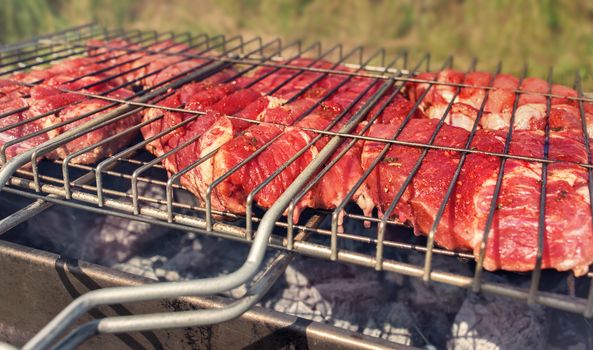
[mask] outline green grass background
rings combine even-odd
[[[549,67],[553,64],[556,81],[571,85],[577,70],[582,74],[585,89],[593,92],[593,1],[547,0],[510,0],[446,1],[436,0],[402,1],[372,0],[366,1],[308,0],[160,0],[150,1],[128,0],[0,0],[0,42],[5,43],[91,21],[114,27],[234,34],[260,35],[265,38],[280,37],[287,40],[300,38],[311,41],[319,39],[326,44],[341,42],[350,47],[361,44],[370,48],[385,47],[391,55],[404,48],[409,49],[413,59],[425,52],[431,52],[436,66],[451,54],[455,55],[455,67],[465,69],[475,56],[478,60],[478,69],[493,69],[499,60],[503,61],[503,70],[516,73],[528,62],[530,75],[545,77]]]

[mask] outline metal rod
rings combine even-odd
[[[53,204],[41,199],[39,199],[13,214],[6,217],[0,220],[0,235],[4,234],[16,226],[26,221],[42,212],[52,206]]]
[[[130,127],[120,133],[103,139],[95,144],[85,147],[78,151],[72,153],[65,157],[62,163],[62,171],[64,183],[64,187],[67,199],[71,198],[71,187],[69,177],[69,167],[71,166],[70,162],[75,158],[97,147],[99,147],[112,141],[121,136],[134,132],[136,132],[143,127],[157,120],[162,119],[163,115],[162,114],[151,119]],[[104,124],[97,125],[96,128],[100,128],[109,123],[125,118],[130,114],[135,112],[131,111],[123,114],[115,119],[108,121]]]
[[[545,219],[546,211],[546,192],[548,180],[548,164],[543,162],[542,167],[540,193],[537,239],[537,247],[536,260],[534,265],[534,269],[531,274],[531,282],[529,292],[528,303],[531,305],[535,304],[536,296],[539,290],[539,286],[541,278],[542,268],[542,262],[545,246],[544,244],[546,231]],[[546,97],[546,103],[545,126],[545,135],[543,153],[543,158],[548,159],[550,136],[550,124],[551,102],[551,97]],[[548,91],[552,93],[553,77],[553,68],[551,67],[548,73]]]
[[[461,155],[460,160],[448,187],[443,200],[440,205],[428,235],[427,248],[428,248],[425,260],[425,269],[424,278],[429,278],[432,264],[432,256],[436,232],[441,219],[444,214],[448,202],[452,195],[462,170],[462,168],[468,154],[464,152]],[[478,126],[482,118],[489,95],[490,91],[486,89],[484,98],[481,103],[481,105],[465,145],[466,149],[470,148],[472,142],[476,134]],[[503,63],[499,62],[495,71],[490,80],[489,84],[493,85],[497,75],[500,73]]]
[[[94,320],[86,323],[78,327],[73,330],[59,342],[53,346],[53,350],[73,350],[77,348],[90,338],[99,334],[98,326],[99,320]]]
[[[583,135],[583,139],[587,155],[587,160],[589,164],[593,163],[593,155],[590,146],[590,140],[587,127],[587,123],[583,101],[579,101],[578,105],[579,107],[579,112],[581,120],[581,126]],[[589,290],[586,308],[583,315],[588,318],[593,317],[593,277],[589,285]],[[593,219],[593,170],[589,168],[587,169],[588,181],[588,189],[590,205],[591,210],[590,211],[591,216]],[[575,87],[579,96],[583,96],[583,91],[581,81],[581,77],[579,71],[577,71],[575,77]]]
[[[79,120],[90,115],[109,108],[115,106],[115,103],[95,110],[64,122],[56,124],[52,126],[30,134],[24,137],[19,138],[2,145],[2,155],[5,159],[5,151],[7,147],[40,134],[49,130],[51,130],[63,125]],[[188,72],[184,72],[154,86],[147,90],[144,90],[133,95],[132,97],[144,94],[150,90],[155,89],[162,85],[174,80]],[[126,100],[120,100],[103,97],[104,99],[111,100],[116,100],[113,102],[118,102],[126,104],[140,103]],[[34,153],[33,157],[33,164],[34,174],[37,180],[37,171],[35,159],[38,153]],[[93,98],[99,98],[103,96],[99,95],[81,93],[86,96]],[[156,73],[164,68],[145,74],[143,78]],[[206,65],[206,63],[197,67],[195,68],[201,68]],[[56,111],[50,111],[45,115],[47,115]],[[37,119],[43,115],[31,119]],[[71,136],[70,140],[76,138]],[[74,91],[66,91],[70,93]],[[129,82],[123,85],[130,84]],[[78,93],[75,90],[74,93]]]
[[[71,46],[67,46],[59,50],[54,50],[55,47],[65,46],[63,42],[58,42],[43,46],[37,46],[33,49],[28,51],[17,51],[10,55],[3,56],[4,59],[9,58],[14,58],[13,60],[5,61],[0,64],[0,68],[16,65],[21,65],[25,62],[33,60],[39,60],[39,58],[49,56],[68,51],[71,51],[72,47]],[[66,43],[71,43],[85,39],[93,38],[102,35],[105,39],[109,35],[108,33],[94,32],[89,32],[88,34],[79,38],[66,40]],[[111,32],[111,35],[122,35],[119,33]],[[27,55],[24,58],[23,55]],[[45,51],[44,53],[39,53]]]
[[[372,75],[348,72],[332,69],[315,68],[311,67],[308,71],[321,73],[325,72],[338,75],[354,75],[363,77],[387,79],[390,79],[383,75]],[[447,86],[476,88],[488,90],[491,89],[495,89],[493,87],[485,86],[472,85],[460,83],[442,82],[434,82],[435,85],[442,85]],[[593,102],[593,99],[585,96],[579,97],[567,96],[534,92],[529,92],[536,95],[566,98],[569,100],[579,101],[580,100],[587,102]],[[266,66],[293,69],[297,70],[303,68],[299,66],[279,64],[277,63],[263,63],[262,66]],[[431,83],[432,81],[407,77],[398,77],[397,81],[424,83]],[[223,60],[234,63],[249,64],[249,60],[245,60],[233,58],[216,57],[215,60]],[[182,56],[190,58],[208,58],[203,56],[188,54],[183,54]],[[512,92],[519,93],[525,93],[527,92],[520,89],[516,89]],[[427,58],[427,68],[429,68],[428,64],[429,60]],[[177,54],[166,54],[164,55],[175,55]],[[132,53],[134,50],[130,50]],[[145,53],[147,51],[141,51]]]
[[[488,239],[492,226],[496,207],[498,202],[503,180],[506,162],[507,158],[501,158],[498,172],[497,179],[488,214],[481,243],[474,274],[474,281],[472,289],[476,293],[480,291],[481,285],[481,277],[483,270],[483,264],[485,257]],[[504,149],[503,153],[508,154],[510,150],[510,148],[514,126],[515,117],[520,97],[520,93],[515,93],[515,99],[514,101],[509,124],[509,129],[505,141]],[[527,66],[526,64],[519,79],[518,85],[519,87],[527,74]]]
[[[164,55],[177,56],[181,56],[191,58],[212,59],[218,61],[224,61],[229,63],[244,64],[258,64],[265,67],[283,68],[297,70],[303,69],[302,66],[277,63],[259,63],[249,59],[226,57],[207,57],[199,55],[185,54],[177,55],[179,54],[164,53]],[[395,78],[396,81],[415,83],[431,83],[440,86],[447,86],[463,88],[471,88],[489,90],[498,89],[494,87],[466,84],[461,83],[443,82],[414,78],[413,77],[404,76]],[[317,73],[326,73],[334,75],[351,75],[360,77],[373,78],[388,80],[393,78],[382,74],[358,73],[349,71],[323,68],[310,67],[305,71]],[[546,93],[527,91],[519,89],[510,90],[508,91],[521,94],[528,93],[539,96],[557,98],[562,98],[573,101],[593,102],[593,97],[582,96],[578,97]],[[349,67],[357,67],[360,65],[350,64],[345,65]]]
[[[227,306],[218,309],[150,314],[126,316],[108,317],[98,320],[90,321],[74,330],[54,348],[62,350],[74,349],[93,336],[103,333],[119,333],[150,330],[211,325],[238,317],[256,304],[284,272],[288,265],[293,260],[294,255],[280,251],[266,266],[262,275],[257,280],[252,282],[250,287],[245,296]]]
[[[388,207],[383,214],[383,221],[390,217],[396,208],[396,206],[401,199],[416,174],[420,168],[429,150],[425,148],[422,152],[408,175],[402,184],[396,195]],[[461,91],[458,87],[451,99],[448,103],[439,121],[431,135],[427,143],[427,144],[432,145],[445,122],[446,119],[456,99]],[[432,247],[428,245],[427,246],[426,258],[424,266],[425,273],[424,273],[423,278],[425,281],[429,281],[430,271],[430,258],[432,255]],[[378,236],[381,242],[384,239],[386,223],[382,222],[378,227]],[[380,262],[382,258],[382,246],[379,245],[377,254]],[[468,69],[468,72],[472,71],[475,67],[475,59]],[[449,64],[453,64],[451,60]],[[384,155],[386,154],[382,154],[381,159]]]

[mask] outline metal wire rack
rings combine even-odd
[[[96,47],[106,51],[117,50],[121,54],[142,53],[144,57],[176,56],[181,61],[199,59],[201,63],[153,87],[139,90],[128,100],[76,91],[64,91],[108,101],[113,111],[105,113],[103,108],[5,143],[0,150],[3,165],[0,174],[3,191],[38,200],[18,213],[0,221],[1,233],[54,204],[76,207],[101,214],[118,216],[183,230],[187,230],[252,243],[252,248],[244,266],[229,275],[213,279],[98,291],[83,296],[61,313],[28,344],[27,348],[42,348],[51,344],[79,316],[94,306],[185,295],[205,295],[224,291],[250,281],[258,270],[267,246],[290,252],[348,263],[472,289],[593,316],[593,288],[589,287],[589,298],[540,290],[543,237],[543,223],[539,230],[539,253],[528,289],[483,279],[483,254],[476,261],[474,273],[465,275],[432,268],[434,254],[448,257],[453,265],[461,260],[475,260],[473,253],[448,251],[434,246],[434,236],[467,155],[473,153],[481,153],[500,158],[500,170],[482,244],[483,253],[490,229],[507,159],[521,159],[543,164],[540,224],[544,219],[547,165],[555,162],[545,151],[542,159],[509,154],[513,121],[502,153],[486,152],[469,148],[484,110],[485,97],[465,148],[437,147],[433,142],[453,103],[453,97],[429,143],[404,142],[397,139],[403,127],[390,139],[379,139],[364,135],[370,125],[357,132],[353,131],[374,107],[380,107],[373,120],[401,90],[406,82],[423,82],[430,86],[415,103],[404,125],[433,86],[448,85],[456,88],[455,97],[466,85],[416,79],[417,72],[430,69],[430,55],[425,55],[417,64],[411,64],[405,51],[389,62],[383,49],[369,54],[360,46],[346,53],[340,44],[325,50],[319,42],[306,47],[301,41],[285,43],[278,39],[266,41],[258,37],[251,38],[117,30],[110,30],[94,25],[86,25],[0,48],[0,78],[10,79],[10,75],[36,67],[55,63],[63,59],[87,54],[89,39],[107,40],[121,38],[130,42],[128,47]],[[204,204],[178,200],[184,189],[179,183],[180,177],[214,155],[214,151],[167,178],[162,160],[183,148],[186,144],[155,158],[144,152],[145,145],[200,117],[204,112],[162,106],[157,103],[175,89],[189,82],[200,80],[231,66],[236,70],[235,79],[263,66],[272,69],[263,79],[280,70],[290,70],[289,78],[273,88],[270,94],[304,73],[317,75],[304,89],[290,99],[296,99],[325,77],[334,76],[342,79],[338,86],[325,94],[303,116],[312,111],[339,88],[356,77],[368,86],[325,130],[307,129],[318,136],[249,195],[244,216],[212,209],[210,196],[213,188],[270,145],[273,139],[211,185]],[[431,148],[459,152],[461,158],[426,241],[411,237],[409,229],[389,217]],[[73,159],[128,133],[137,133],[141,128],[162,118],[158,116],[69,155],[63,160],[43,160],[44,155],[78,137],[147,108],[167,109],[192,114],[186,121],[163,130],[151,139],[140,140],[94,165],[76,164]],[[379,141],[385,145],[380,155],[334,211],[307,210],[301,223],[292,222],[292,214],[298,201],[359,140]],[[349,200],[393,144],[422,149],[421,156],[386,212],[380,217],[365,216],[349,204]],[[207,324],[235,317],[255,303],[265,288],[260,288],[254,295],[227,309],[192,314],[148,315],[98,321],[67,338],[73,343],[98,332],[121,332],[144,329]],[[264,211],[254,205],[254,195],[324,135],[331,138],[328,143],[270,209]],[[95,118],[11,159],[7,159],[7,149],[40,134],[87,117],[97,114]],[[584,136],[586,132],[584,105],[593,101],[584,95],[578,74],[574,82],[580,96],[571,98],[579,103]],[[167,196],[163,199],[145,197],[139,194],[138,188],[141,183],[162,187]],[[579,164],[588,172],[589,195],[593,196],[592,158],[588,137],[583,137],[588,153],[588,163]],[[415,265],[402,258],[402,253],[425,254],[424,265]],[[349,111],[352,116],[338,132],[332,128]],[[52,111],[23,122],[2,127],[1,132],[56,112]],[[292,60],[305,57],[312,59],[310,66],[292,65]],[[317,68],[313,64],[322,60],[334,62],[331,68]],[[2,112],[0,118],[5,118],[24,109]],[[556,96],[550,90],[546,95],[549,115],[551,98]],[[454,65],[451,57],[442,65],[441,70]],[[347,223],[342,230],[338,222],[342,213]],[[153,44],[171,43],[154,51]],[[116,87],[134,87],[134,80]],[[187,49],[175,50],[176,44],[185,44]],[[346,146],[330,161],[340,145]],[[364,222],[372,223],[371,229],[363,229]],[[479,86],[488,93],[493,86]],[[356,103],[366,95],[364,106]],[[475,59],[468,71],[476,70]],[[526,91],[515,90],[517,98]],[[493,73],[501,72],[500,63]],[[318,225],[325,217],[327,225]],[[140,58],[132,56],[128,63]],[[515,102],[512,119],[518,106]]]

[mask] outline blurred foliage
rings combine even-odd
[[[311,42],[318,39],[327,44],[341,42],[350,47],[360,44],[370,48],[384,47],[392,54],[404,48],[411,50],[413,63],[425,52],[432,53],[432,67],[437,68],[449,54],[454,54],[456,68],[467,69],[473,57],[478,58],[478,69],[493,70],[499,59],[504,61],[503,70],[517,73],[528,62],[530,75],[545,77],[550,66],[554,64],[556,81],[572,84],[576,71],[580,70],[586,88],[593,91],[593,1],[549,0],[499,0],[453,1],[435,0],[405,1],[373,0],[366,1],[310,0],[159,0],[151,1],[129,0],[2,0],[0,4],[0,42],[8,42],[94,20],[109,27],[117,27],[233,34],[258,35],[267,38],[279,36],[287,40],[302,38]]]

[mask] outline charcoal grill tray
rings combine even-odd
[[[332,213],[309,210],[307,215],[331,215],[331,229],[318,228],[294,223],[280,217],[293,198],[305,192],[303,188],[342,142],[349,143],[369,137],[352,134],[353,127],[392,85],[398,92],[406,81],[426,82],[430,88],[443,83],[459,89],[467,85],[420,80],[414,77],[421,69],[430,70],[430,55],[426,55],[410,69],[407,55],[404,51],[388,64],[384,49],[367,54],[361,46],[345,53],[340,44],[325,51],[318,42],[306,48],[300,40],[286,44],[277,39],[265,42],[260,38],[233,37],[135,31],[110,30],[94,25],[86,25],[0,49],[0,77],[6,77],[10,74],[85,53],[85,42],[91,38],[104,39],[123,38],[146,46],[165,40],[183,43],[202,50],[200,55],[160,52],[180,59],[201,58],[207,61],[195,70],[179,75],[132,101],[108,99],[119,108],[70,131],[5,163],[0,171],[4,191],[39,200],[35,204],[0,222],[2,232],[53,204],[72,206],[102,214],[114,215],[156,224],[253,243],[252,250],[243,268],[235,273],[215,280],[192,284],[193,288],[207,294],[221,292],[247,281],[256,273],[267,245],[285,251],[354,264],[424,279],[518,299],[593,316],[593,288],[589,288],[589,298],[540,291],[541,257],[533,271],[530,288],[518,288],[505,283],[492,283],[483,280],[482,260],[478,259],[474,274],[466,276],[432,268],[433,254],[450,257],[452,264],[458,263],[457,258],[474,259],[472,254],[448,251],[434,247],[434,235],[429,235],[427,244],[394,240],[385,234],[389,229],[401,227],[400,223],[390,220],[389,215],[400,197],[395,199],[390,209],[382,218],[364,216],[344,202]],[[161,157],[146,160],[142,141],[94,166],[72,164],[71,158],[61,161],[40,160],[41,156],[54,148],[99,126],[125,116],[135,110],[151,107],[165,109],[155,104],[168,88],[175,88],[188,81],[198,80],[228,65],[233,65],[240,74],[246,74],[258,67],[267,66],[275,70],[291,69],[295,77],[306,71],[319,73],[321,77],[332,75],[342,77],[344,82],[354,76],[367,78],[382,86],[341,131],[311,130],[316,133],[333,137],[317,158],[269,210],[261,213],[250,201],[246,217],[213,211],[208,197],[203,207],[176,200],[177,194],[184,191],[177,183],[184,170],[167,180],[159,179],[154,173],[164,174]],[[337,223],[340,209],[345,209],[345,220],[355,223],[372,222],[374,231],[371,236],[355,232],[340,232]],[[143,182],[162,186],[167,192],[166,201],[138,196],[138,184]],[[330,70],[290,65],[290,59],[307,56],[315,61],[323,59],[336,63]],[[401,261],[388,252],[422,253],[426,256],[424,265],[415,265]],[[511,156],[506,152],[492,155],[500,158],[502,167],[506,159],[515,158],[546,164],[551,163],[549,159]],[[427,144],[412,144],[399,141],[393,140],[374,140],[390,144],[418,147],[425,150],[443,148]],[[348,241],[365,245],[373,250],[357,251],[341,247],[340,243]],[[108,179],[116,178],[127,183],[128,192],[109,187]],[[298,231],[328,239],[324,242],[295,238]],[[578,74],[574,85],[581,94],[575,98],[581,104],[593,101],[583,95]],[[589,192],[593,193],[593,174],[590,153],[588,164],[581,164],[589,173]],[[177,292],[169,295],[183,295],[183,287],[191,284],[179,283]],[[335,69],[341,64],[351,68],[351,73]],[[235,222],[214,220],[214,215],[221,215]],[[51,327],[67,327],[65,318]],[[481,152],[470,149],[451,149],[464,153]],[[442,65],[442,69],[452,66],[452,57]],[[6,159],[6,144],[0,151],[1,159]],[[157,53],[147,48],[140,50],[147,55]],[[176,109],[194,114],[196,118],[204,113]],[[36,340],[42,339],[47,335],[48,327]],[[22,167],[31,161],[32,169]],[[119,302],[115,296],[108,302]],[[156,292],[155,298],[166,296]],[[469,69],[475,70],[475,60]],[[164,131],[169,133],[179,125]],[[185,170],[197,166],[197,161]],[[516,90],[517,96],[525,92]],[[555,96],[548,92],[548,99]],[[415,104],[416,109],[423,96]],[[164,209],[154,208],[160,204]],[[491,87],[481,87],[488,91]]]
[[[21,346],[29,339],[55,315],[75,298],[93,289],[120,286],[130,286],[156,282],[138,276],[76,260],[69,260],[54,254],[7,242],[0,241],[0,280],[7,281],[0,284],[0,339]],[[260,307],[255,307],[238,319],[218,325],[203,327],[164,330],[118,335],[104,335],[90,340],[82,347],[92,349],[148,348],[193,349],[229,349],[233,348],[256,349],[287,347],[315,349],[413,349],[405,346],[277,312]],[[219,308],[230,302],[223,298],[210,298],[188,297],[173,300],[117,305],[97,309],[80,321],[85,322],[108,315],[123,315]]]

